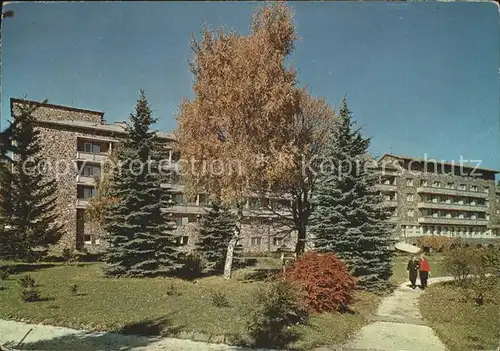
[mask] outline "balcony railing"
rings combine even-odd
[[[82,199],[77,199],[76,202],[76,207],[79,208],[83,208],[87,207],[88,204],[90,199],[86,198],[80,198]]]
[[[458,218],[436,217],[419,217],[418,220],[419,223],[438,224],[445,224],[468,225],[488,225],[488,220],[481,218],[476,219],[466,218]]]
[[[397,207],[398,205],[398,201],[396,200],[384,200],[382,204],[382,206],[387,207]]]
[[[464,190],[452,189],[440,188],[434,187],[430,187],[426,186],[428,187],[418,187],[417,190],[418,193],[441,194],[446,195],[466,197],[483,198],[488,198],[488,194],[484,192],[477,192]]]
[[[104,162],[110,154],[106,153],[97,153],[99,154],[85,152],[77,151],[76,159],[79,160],[85,161]]]
[[[94,185],[95,183],[95,178],[92,176],[83,176],[77,175],[76,180],[77,183],[84,184]]]
[[[397,186],[396,185],[388,184],[377,184],[377,188],[378,188],[383,191],[395,191],[397,190]]]
[[[417,208],[430,209],[445,209],[461,211],[484,212],[488,212],[488,207],[484,205],[458,204],[447,203],[437,202],[421,202],[417,204]]]

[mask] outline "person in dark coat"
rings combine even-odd
[[[409,274],[409,279],[411,283],[411,286],[414,290],[416,287],[416,281],[419,270],[419,262],[415,256],[413,256],[409,261],[407,266],[407,270]]]

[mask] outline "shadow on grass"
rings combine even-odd
[[[243,281],[246,282],[264,281],[268,279],[269,279],[275,275],[280,273],[282,270],[278,268],[264,268],[260,269],[257,269],[254,271],[248,273],[243,277]]]
[[[60,335],[50,339],[29,342],[29,335],[20,347],[21,350],[76,350],[83,351],[106,350],[131,350],[138,347],[145,347],[152,343],[158,341],[159,337],[168,334],[175,334],[180,331],[180,327],[172,327],[166,318],[160,318],[153,320],[147,320],[135,323],[128,324],[116,332],[112,333],[104,332],[77,332],[73,334]],[[10,347],[16,346],[17,342],[9,344]]]
[[[0,270],[7,270],[9,274],[15,275],[16,274],[20,274],[30,272],[34,272],[39,270],[48,268],[52,268],[56,266],[56,264],[52,263],[42,263],[38,264],[22,263],[13,263],[15,264],[4,265],[0,265]]]

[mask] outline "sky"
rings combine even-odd
[[[494,3],[355,2],[292,2],[296,27],[300,38],[290,59],[298,71],[299,85],[308,87],[314,96],[323,96],[335,107],[345,94],[355,119],[365,135],[371,138],[370,152],[377,157],[388,153],[450,161],[481,160],[481,167],[500,169],[499,50],[499,9]],[[190,46],[191,35],[199,35],[204,22],[214,28],[234,29],[245,35],[249,32],[251,16],[258,2],[108,2],[94,3],[76,2],[72,3],[11,3],[6,8],[15,11],[14,17],[5,19],[2,30],[2,129],[10,115],[9,98],[14,97],[41,100],[47,99],[51,103],[105,112],[106,122],[125,121],[134,108],[140,89],[145,89],[158,122],[156,128],[167,131],[175,129],[178,106],[184,97],[193,98],[192,78],[187,61],[193,56]]]

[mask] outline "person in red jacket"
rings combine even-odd
[[[425,256],[421,254],[421,258],[419,264],[419,275],[421,284],[421,288],[424,289],[427,287],[427,283],[431,270],[429,262]]]

